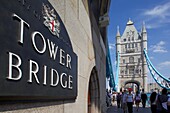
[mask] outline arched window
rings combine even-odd
[[[127,44],[125,44],[125,49],[127,49]]]
[[[133,63],[134,61],[134,57],[129,57],[129,63]]]
[[[132,48],[134,48],[134,44],[132,44]]]
[[[128,41],[130,41],[130,37],[128,37]]]
[[[128,48],[131,48],[130,45],[131,44],[128,44]]]
[[[125,59],[123,59],[123,63],[125,64]]]

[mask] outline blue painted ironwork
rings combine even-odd
[[[108,46],[107,48],[108,50],[106,58],[106,78],[110,79],[109,80],[109,85],[114,91],[115,89],[115,84],[113,72],[112,69],[113,71],[112,66],[112,65],[110,57],[110,51]]]
[[[118,50],[117,56],[116,69],[116,73],[115,86],[115,90],[117,91],[118,90],[119,76],[119,69],[120,57],[119,52]]]
[[[156,70],[156,69],[151,62],[147,54],[147,52],[145,48],[144,50],[144,54],[146,59],[147,65],[152,76],[156,83],[163,88],[165,88],[169,90],[170,90],[170,80],[169,79],[165,77]]]

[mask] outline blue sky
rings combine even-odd
[[[168,0],[113,0],[111,1],[110,14],[109,12],[110,20],[110,24],[108,28],[108,36],[109,46],[111,54],[112,64],[114,73],[115,75],[115,53],[116,55],[115,48],[115,42],[116,44],[115,38],[117,30],[117,26],[119,26],[120,30],[120,34],[123,34],[126,24],[129,19],[129,18],[133,21],[135,26],[139,33],[141,29],[143,21],[144,21],[146,26],[148,37],[148,54],[149,56],[151,61],[157,70],[163,75],[167,77],[170,77],[170,1]],[[148,82],[154,82],[151,79],[149,72],[148,73],[149,78]]]

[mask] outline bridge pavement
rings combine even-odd
[[[106,113],[123,113],[123,110],[121,108],[117,108],[116,104],[112,104],[114,105],[108,108]],[[150,107],[148,105],[146,108],[142,108],[140,104],[140,108],[139,108],[138,112],[136,110],[135,104],[133,107],[133,113],[144,113],[151,113]]]

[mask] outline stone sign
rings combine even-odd
[[[10,2],[7,0],[0,0],[0,10],[1,14],[0,23],[0,100],[8,100],[12,99],[17,100],[47,99],[65,100],[71,99],[75,99],[77,95],[77,55],[73,51],[69,36],[67,32],[63,22],[58,14],[47,0],[11,0]]]

